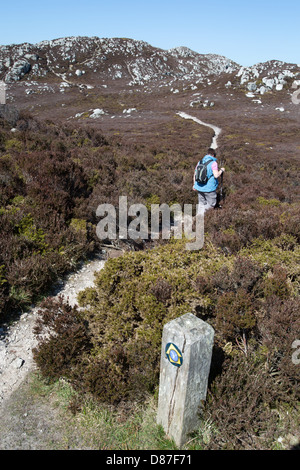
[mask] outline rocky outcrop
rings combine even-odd
[[[278,61],[268,61],[268,62],[255,65],[251,67],[241,67],[236,75],[239,80],[240,86],[245,86],[249,92],[255,92],[261,94],[261,95],[269,91],[280,91],[288,84],[288,80],[299,76],[299,67],[294,64],[289,64]]]
[[[132,85],[148,82],[152,80],[175,78],[181,80],[187,80],[193,78],[203,79],[206,75],[215,75],[222,72],[229,73],[239,68],[238,64],[222,56],[211,54],[200,54],[184,47],[175,48],[168,51],[153,47],[146,42],[129,39],[88,37],[71,37],[58,39],[51,41],[43,41],[37,44],[25,44],[0,47],[0,78],[8,83],[15,82],[24,79],[33,79],[51,74],[58,75],[65,79],[71,78],[78,79],[83,75],[101,79],[109,78],[113,80],[124,79]]]
[[[119,38],[79,37],[68,37],[33,44],[25,43],[20,45],[0,46],[0,79],[11,84],[19,82],[33,83],[39,78],[52,79],[56,77],[64,84],[61,90],[68,85],[88,86],[92,87],[91,83],[103,86],[114,83],[132,87],[139,85],[160,86],[167,84],[174,87],[173,93],[178,93],[178,82],[193,82],[196,88],[200,84],[209,85],[221,76],[225,76],[225,88],[232,87],[246,89],[248,93],[263,95],[264,93],[281,91],[291,79],[297,80],[299,76],[299,67],[295,64],[289,64],[279,61],[270,61],[249,67],[242,67],[224,56],[213,54],[200,54],[186,47],[178,47],[168,50],[156,48],[143,41]],[[27,94],[34,93],[30,89]]]
[[[21,79],[24,75],[28,74],[31,69],[31,65],[25,58],[21,58],[14,62],[13,65],[9,69],[5,76],[5,81],[8,83],[17,81]]]

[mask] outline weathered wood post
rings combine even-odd
[[[212,327],[191,313],[187,313],[165,325],[162,338],[161,363],[157,419],[157,423],[162,425],[167,436],[172,439],[180,449],[187,440],[189,433],[197,429],[200,422],[199,414],[202,401],[206,399],[208,379],[210,369],[214,335],[214,331]]]

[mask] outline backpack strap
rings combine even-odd
[[[211,157],[208,161],[207,159],[207,162],[203,163],[203,159],[206,157],[202,157],[204,158],[201,160],[201,163],[206,165],[207,166],[210,162],[214,161]]]
[[[201,162],[203,165],[204,164],[207,168],[209,163],[214,161],[215,160],[211,159],[208,160],[204,163],[202,163],[203,161],[203,158]],[[208,180],[214,175],[212,174],[209,178],[208,176]]]

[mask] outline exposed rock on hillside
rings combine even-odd
[[[255,65],[251,67],[241,67],[236,76],[239,77],[241,86],[247,84],[247,89],[251,92],[256,92],[262,94],[271,90],[281,91],[287,83],[288,79],[295,78],[299,73],[299,69],[293,64],[289,64],[278,61],[268,61],[268,62]]]
[[[18,81],[26,75],[26,79],[34,79],[52,74],[60,76],[65,79],[70,78],[80,78],[84,73],[98,79],[125,79],[132,84],[158,79],[174,77],[178,79],[200,78],[212,74],[218,74],[222,72],[231,72],[239,68],[238,64],[222,56],[210,54],[206,55],[199,54],[185,47],[180,47],[167,51],[153,47],[146,42],[129,39],[114,38],[110,39],[93,37],[71,37],[41,42],[37,44],[27,44],[4,46],[0,46],[0,78],[9,83]]]
[[[124,38],[68,37],[32,44],[25,44],[0,46],[0,79],[9,84],[8,91],[19,84],[29,87],[25,90],[25,95],[34,94],[45,95],[56,92],[52,86],[55,81],[61,94],[74,85],[83,93],[96,87],[110,88],[114,86],[132,89],[142,85],[144,92],[151,92],[155,89],[167,85],[172,93],[179,93],[181,83],[184,88],[189,82],[195,90],[203,85],[208,86],[220,79],[225,89],[231,88],[245,90],[248,97],[260,96],[270,92],[275,93],[280,92],[294,81],[295,84],[300,76],[298,66],[275,60],[257,64],[250,67],[242,67],[228,58],[214,54],[200,54],[186,47],[178,47],[168,50],[156,48],[143,41]],[[13,103],[14,98],[10,97]]]

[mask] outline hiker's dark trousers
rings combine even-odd
[[[199,192],[198,190],[198,208],[197,212],[198,214],[203,213],[207,210],[208,210],[215,207],[217,200],[217,195],[216,191],[210,192]]]

